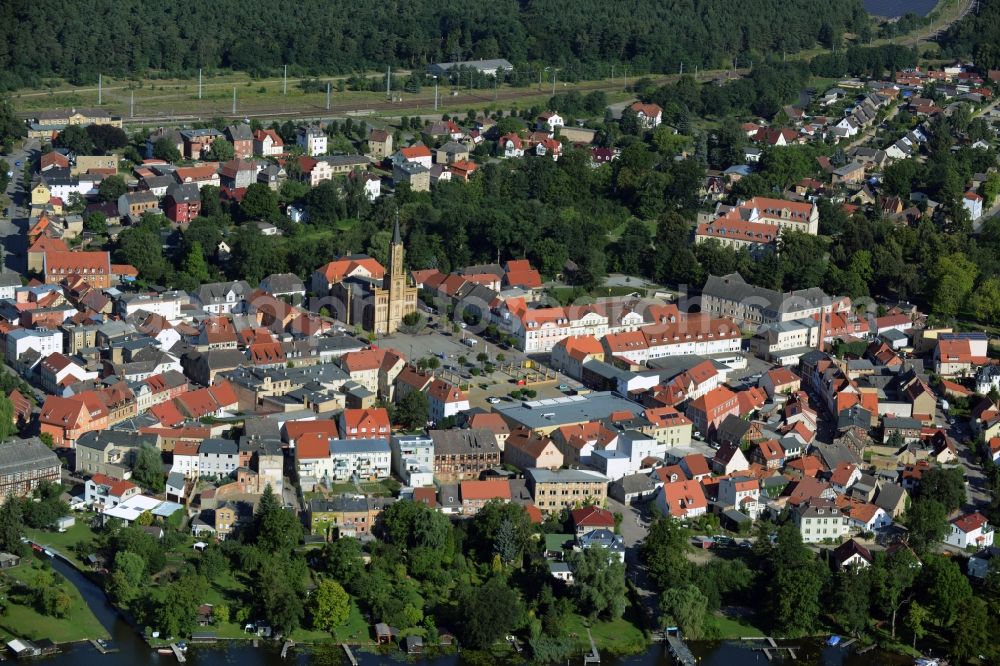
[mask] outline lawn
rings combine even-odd
[[[608,622],[599,621],[592,623],[585,617],[571,613],[563,623],[563,633],[576,641],[582,649],[589,649],[590,645],[587,633],[588,626],[599,650],[616,654],[630,654],[639,652],[645,649],[648,643],[646,636],[639,627],[624,619],[620,619]]]
[[[57,618],[43,615],[30,606],[12,602],[10,593],[4,593],[9,602],[0,617],[0,634],[6,640],[12,637],[25,637],[32,640],[47,638],[57,643],[62,643],[109,637],[107,632],[90,610],[76,588],[56,572],[57,579],[72,599],[72,605],[66,618]],[[18,580],[29,585],[42,570],[43,564],[29,557],[19,566],[5,571],[0,577],[5,582]]]
[[[25,535],[30,539],[45,547],[49,547],[59,552],[81,569],[86,569],[87,565],[78,556],[75,549],[78,543],[93,542],[95,536],[89,525],[93,515],[88,513],[79,513],[74,515],[76,519],[75,525],[64,532],[25,528]]]
[[[397,482],[388,479],[376,482],[362,482],[360,485],[365,494],[376,497],[389,497],[393,496],[395,490],[398,490],[399,486]]]
[[[720,639],[732,639],[750,636],[757,636],[765,634],[761,630],[741,619],[736,619],[720,614],[716,614],[707,618],[706,627],[706,633],[714,636]]]

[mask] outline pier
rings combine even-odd
[[[589,653],[584,654],[584,664],[599,664],[601,659],[590,629],[588,628],[587,632],[591,647]]]
[[[672,657],[683,666],[693,666],[697,663],[693,654],[680,636],[668,633],[665,637],[668,645],[667,648]]]
[[[793,661],[797,659],[796,648],[787,646],[779,646],[773,637],[767,636],[761,637],[741,637],[741,640],[747,642],[752,650],[761,651],[769,661],[782,656],[782,652],[786,651]],[[763,642],[765,645],[754,645],[755,642]]]
[[[99,641],[94,639],[90,639],[89,642],[99,653],[103,654],[107,654],[114,653],[120,651],[116,648],[112,647],[108,647],[104,645]]]
[[[290,648],[295,645],[294,641],[289,639],[284,642],[282,647],[281,654],[281,658],[283,659],[287,658],[287,654]]]
[[[171,643],[170,647],[175,657],[179,663],[186,663],[186,658],[184,654],[176,643]]]
[[[341,646],[344,651],[351,666],[358,666],[358,662],[356,658],[353,654],[350,648],[346,643],[342,643]]]

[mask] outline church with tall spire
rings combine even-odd
[[[351,255],[338,258],[314,271],[311,283],[315,295],[332,297],[336,316],[350,326],[360,325],[366,331],[380,335],[390,335],[398,330],[407,314],[417,311],[417,289],[408,277],[405,267],[405,252],[397,216],[389,249],[389,264],[387,268],[369,255]]]
[[[371,330],[383,334],[390,334],[398,330],[405,315],[417,311],[417,288],[409,283],[404,265],[404,249],[397,215],[389,251],[389,265],[376,301],[375,321]]]

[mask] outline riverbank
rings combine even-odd
[[[94,639],[106,639],[111,636],[94,614],[75,585],[40,559],[27,555],[18,566],[3,571],[0,577],[5,603],[3,611],[0,615],[0,636],[5,642],[13,638],[26,638],[30,640],[48,639],[58,644],[79,642]],[[54,584],[65,598],[59,601],[61,615],[43,614],[37,609],[36,590],[41,586],[50,587]]]

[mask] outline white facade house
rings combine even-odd
[[[173,455],[173,460],[171,472],[176,472],[182,474],[185,478],[196,479],[201,476],[200,472],[199,451],[200,443],[196,441],[180,441],[175,444]]]
[[[433,439],[427,436],[419,435],[399,435],[392,438],[391,443],[392,469],[405,484],[412,487],[420,487],[433,485],[433,469],[434,447]]]
[[[986,395],[992,390],[1000,390],[1000,365],[995,365],[991,364],[980,367],[976,375],[976,393],[982,395]]]
[[[384,439],[354,439],[350,440],[330,440],[330,455],[332,463],[332,473],[335,480],[342,481],[350,479],[355,476],[365,479],[380,479],[389,477],[392,457],[389,442]]]
[[[0,268],[0,300],[15,298],[17,289],[21,287],[21,281],[19,273],[9,272]]]
[[[6,359],[9,364],[14,365],[19,357],[28,350],[37,351],[42,359],[54,353],[63,353],[63,335],[59,331],[43,329],[29,329],[19,328],[10,332],[7,336]]]
[[[237,442],[230,440],[213,438],[204,440],[199,447],[198,454],[198,471],[200,476],[207,476],[224,477],[233,474],[239,466],[239,455]]]
[[[298,129],[296,137],[296,144],[303,149],[306,154],[312,157],[324,155],[328,152],[328,144],[326,135],[320,128],[309,126],[311,127],[302,127]]]
[[[177,291],[172,291],[161,294],[139,294],[124,296],[116,302],[116,313],[123,318],[127,318],[140,310],[161,316],[169,321],[175,321],[180,318],[182,306],[188,304],[190,299],[185,292]]]
[[[470,404],[467,396],[461,388],[436,378],[429,386],[427,392],[430,419],[436,423],[448,418],[453,417],[470,408]]]
[[[732,507],[755,520],[763,509],[760,499],[760,485],[758,480],[745,477],[728,477],[719,482],[718,501],[721,506]]]
[[[792,515],[795,525],[799,528],[803,543],[818,543],[828,540],[839,541],[848,534],[850,527],[848,518],[831,500],[814,500],[800,506]]]
[[[949,530],[944,539],[945,543],[962,549],[973,547],[979,550],[993,546],[994,532],[986,517],[978,512],[959,517],[949,523]]]

